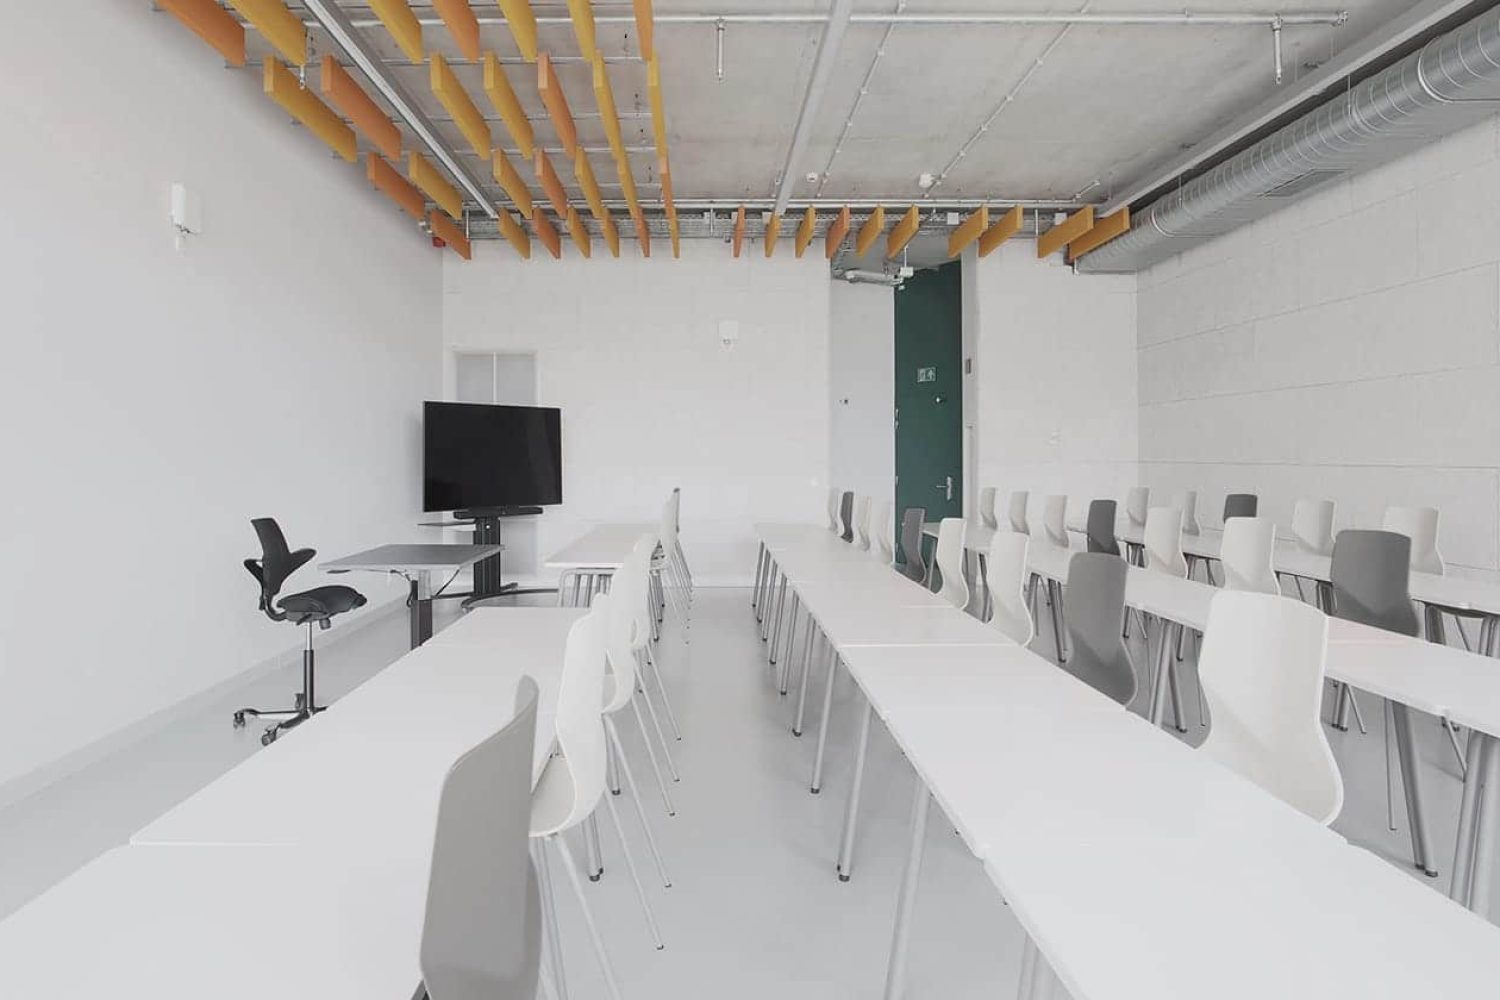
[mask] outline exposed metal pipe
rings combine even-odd
[[[1067,13],[1049,12],[942,13],[938,12],[908,14],[856,13],[846,19],[853,24],[962,25],[1060,25],[1071,24],[1132,26],[1269,26],[1279,17],[1285,25],[1341,25],[1349,18],[1348,10],[1282,13],[1272,12],[1197,12],[1181,10],[1162,12]],[[655,25],[738,24],[780,25],[816,25],[829,23],[830,15],[819,13],[725,13],[657,13],[653,19]],[[595,14],[595,24],[634,24],[634,16]],[[537,24],[570,24],[570,16],[540,15],[535,18]],[[479,25],[498,25],[506,23],[503,16],[477,16]],[[354,21],[356,27],[379,27],[378,19],[365,18]],[[417,19],[424,26],[441,26],[441,18],[427,17]]]
[[[1112,196],[1098,211],[1106,215],[1136,202],[1224,151],[1332,86],[1342,86],[1345,79],[1472,4],[1475,0],[1425,0],[1398,15],[1374,36],[1354,42],[1316,69],[1298,79],[1291,89],[1279,92],[1242,117],[1196,143],[1191,149],[1161,164],[1148,175]]]
[[[796,169],[802,159],[830,78],[837,61],[837,54],[848,26],[852,8],[852,0],[832,0],[809,81],[796,122],[779,182],[773,212],[777,215],[784,214],[797,178]]]
[[[1493,8],[1432,40],[1397,63],[1328,100],[1310,112],[1134,214],[1132,230],[1079,260],[1079,270],[1087,272],[1135,272],[1271,213],[1321,185],[1393,159],[1494,114],[1500,95],[1500,9]]]
[[[716,23],[716,77],[718,81],[724,80],[724,50],[726,23],[721,17]]]
[[[1283,81],[1283,67],[1282,38],[1283,22],[1279,16],[1271,25],[1273,40],[1274,78],[1278,87]]]
[[[434,126],[402,86],[386,73],[379,58],[367,41],[356,32],[346,12],[331,0],[303,0],[304,4],[339,48],[365,75],[405,123],[412,130],[490,218],[498,218],[498,212],[484,190],[482,182],[459,160],[440,138]]]
[[[858,90],[849,113],[825,165],[824,169],[820,173],[815,195],[821,195],[835,159],[840,152],[851,128],[855,116],[865,96],[896,25],[892,23],[887,26]],[[906,6],[907,0],[897,0],[896,14],[902,13]]]

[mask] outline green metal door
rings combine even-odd
[[[895,295],[896,522],[909,507],[925,507],[928,521],[961,514],[963,496],[961,274],[959,261],[935,269],[918,271]]]

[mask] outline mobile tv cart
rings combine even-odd
[[[508,507],[476,508],[454,511],[454,520],[421,523],[426,527],[438,527],[473,531],[475,544],[500,546],[503,550],[502,525],[505,518],[538,516],[544,512],[541,506],[512,506]],[[465,607],[495,597],[535,593],[552,593],[553,588],[538,588],[522,589],[515,583],[504,583],[502,569],[503,551],[473,564],[473,586],[472,591],[441,595],[445,598],[462,599]]]

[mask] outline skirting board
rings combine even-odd
[[[300,640],[276,654],[206,689],[156,711],[105,736],[0,785],[0,811],[7,808],[59,781],[109,756],[148,734],[211,704],[236,688],[286,666],[290,657],[299,657],[302,646]],[[406,614],[405,594],[375,604],[335,630],[337,634],[330,646],[343,641],[369,625],[395,613]]]

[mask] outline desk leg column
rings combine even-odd
[[[795,646],[799,616],[803,610],[800,604],[800,597],[794,592],[787,640],[782,653],[782,661],[778,681],[778,687],[779,693],[784,695],[787,689]]]
[[[818,637],[813,635],[812,624],[809,623],[809,639],[812,644],[804,661],[799,684],[800,688],[797,707],[792,730],[794,736],[799,737],[803,734],[804,728],[805,710],[812,666],[812,657],[816,650]]]
[[[1061,589],[1056,581],[1049,578],[1046,582],[1047,593],[1051,610],[1051,614],[1055,643],[1058,659],[1060,663],[1065,661],[1065,654],[1063,644],[1060,616],[1061,594]]]
[[[1149,709],[1150,723],[1159,727],[1163,722],[1170,676],[1173,625],[1165,619],[1158,619],[1158,649]],[[1148,636],[1148,656],[1149,654],[1149,634]]]
[[[1480,917],[1488,920],[1490,916],[1490,902],[1494,877],[1494,858],[1496,843],[1500,838],[1500,805],[1492,789],[1481,789],[1469,890],[1469,907]],[[1493,784],[1496,775],[1500,773],[1500,741],[1486,736],[1481,767],[1486,784]]]
[[[830,639],[829,650],[828,667],[820,729],[810,790],[812,794],[819,794],[821,790],[821,782],[826,745],[829,728],[829,720],[839,663],[837,652]]]
[[[873,709],[866,698],[860,698],[863,704],[859,726],[855,761],[836,869],[840,881],[849,882],[852,872],[852,854],[856,829],[859,803],[865,766]]]
[[[1414,865],[1429,877],[1435,877],[1437,873],[1431,864],[1428,848],[1430,837],[1422,804],[1421,780],[1409,707],[1399,702],[1392,701],[1391,706],[1397,746],[1398,758],[1403,782],[1412,847]]]
[[[916,787],[912,819],[912,837],[906,866],[899,895],[884,1000],[899,1000],[903,993],[907,954],[916,889],[920,877],[931,797],[920,776],[915,776]]]
[[[1478,731],[1472,731],[1467,747],[1466,763],[1449,894],[1451,899],[1467,907],[1470,905],[1470,891],[1475,850],[1477,822],[1486,780],[1487,746],[1491,738]]]
[[[750,602],[752,608],[756,608],[758,604],[759,593],[762,577],[764,571],[765,551],[765,546],[763,542],[758,546],[757,559],[757,566],[755,580]]]
[[[432,600],[430,571],[418,571],[410,583],[409,592],[409,600],[410,648],[416,649],[432,636]]]

